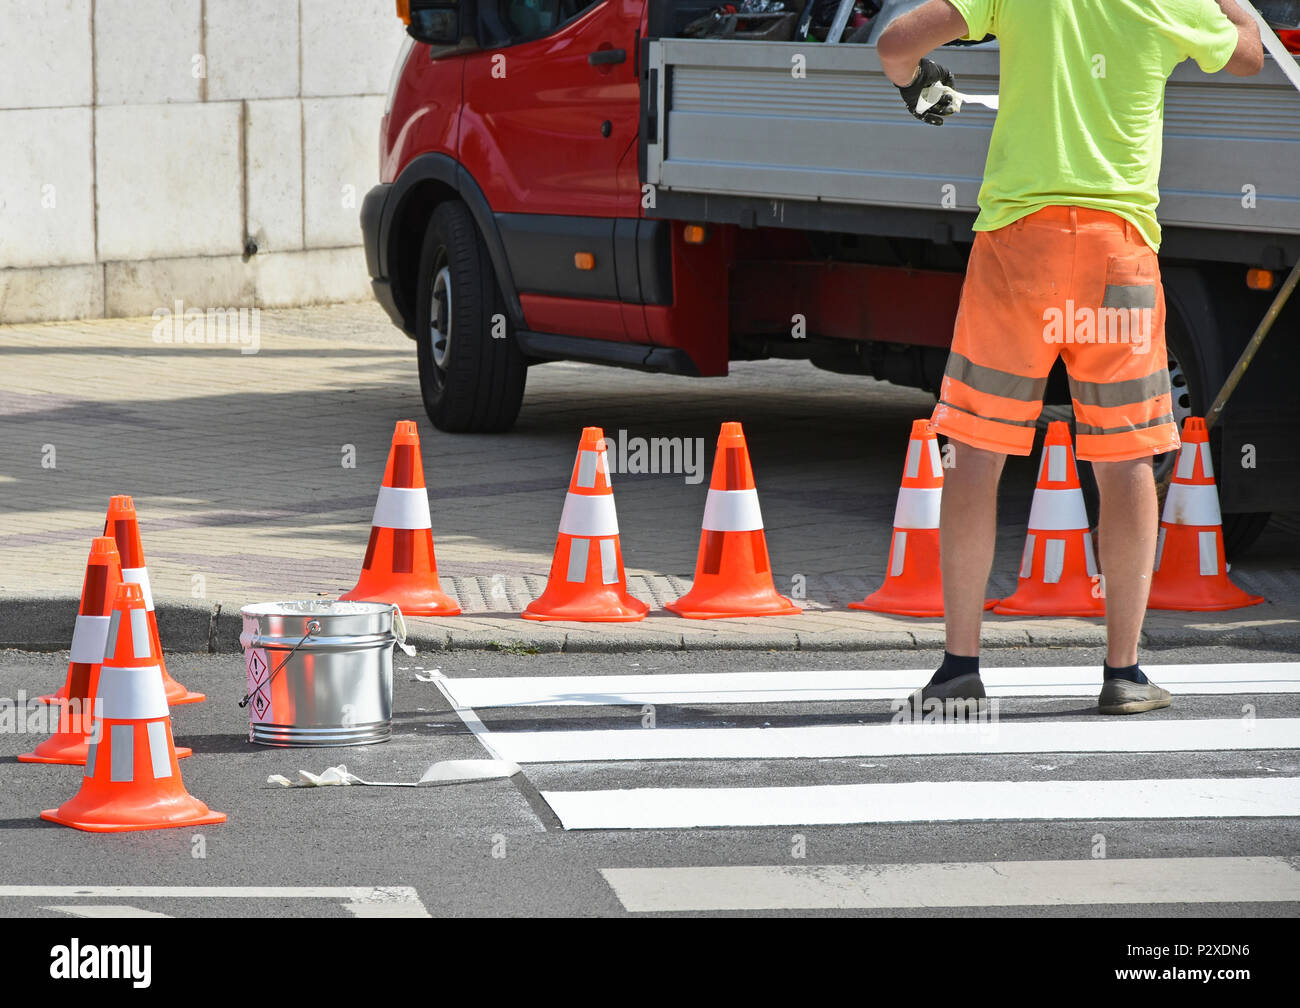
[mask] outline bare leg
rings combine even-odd
[[[978,656],[984,600],[995,549],[997,488],[1005,460],[1005,455],[981,449],[950,439],[956,465],[946,471],[941,506],[941,566],[945,612],[946,647],[949,653],[960,656]]]
[[[1092,463],[1100,494],[1099,553],[1106,594],[1107,664],[1114,668],[1136,665],[1139,638],[1149,595],[1158,523],[1157,498],[1152,466],[1152,458],[1128,461]]]

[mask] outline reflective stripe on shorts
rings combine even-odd
[[[1076,457],[1089,461],[1115,461],[1147,457],[1177,448],[1180,440],[1174,420],[1164,335],[1165,305],[1157,257],[1136,228],[1116,215],[1097,209],[1048,207],[994,232],[977,232],[967,270],[950,353],[930,429],[961,442],[994,452],[1027,455],[1033,450],[1034,435],[1050,373],[1059,356],[1069,374],[1076,424]]]

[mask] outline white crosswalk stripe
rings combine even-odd
[[[582,676],[532,676],[441,678],[441,685],[454,706],[482,709],[522,706],[589,706],[611,704],[672,704],[818,702],[890,699],[907,694],[931,674],[929,670],[826,670],[731,673],[686,673]],[[1145,667],[1150,677],[1175,693],[1215,694],[1300,693],[1300,662],[1195,664]],[[1034,696],[1097,696],[1097,666],[1055,667],[1034,666],[1013,668],[983,668],[981,674],[989,697]]]
[[[1300,714],[1289,696],[1300,692],[1300,662],[1149,666],[1151,677],[1183,697],[1249,697],[1213,701],[1216,717],[1168,711],[1145,717],[1095,717],[1096,667],[1032,667],[983,670],[991,707],[986,720],[964,723],[915,723],[895,704],[929,676],[921,670],[831,670],[435,679],[437,686],[491,755],[519,763],[564,830],[682,830],[698,828],[829,827],[861,828],[889,824],[1021,823],[1143,821],[1253,821],[1300,816],[1299,716],[1256,716],[1256,706],[1284,715]],[[1170,857],[1089,860],[965,862],[935,864],[654,866],[602,868],[603,878],[630,912],[701,912],[1182,903],[1259,903],[1300,902],[1300,865],[1279,857]],[[1037,697],[1089,697],[1089,704],[1056,704],[1054,715],[1024,703],[1007,719],[998,715],[1004,704]]]
[[[1169,721],[1071,721],[1021,724],[990,721],[955,723],[754,728],[666,728],[650,731],[632,729],[513,732],[493,731],[490,743],[500,758],[521,764],[610,761],[727,759],[823,758],[1013,753],[1164,752],[1236,750],[1273,750],[1291,748],[1300,737],[1300,718],[1249,719],[1239,718]]]
[[[993,720],[959,724],[897,723],[899,714],[867,724],[811,724],[788,727],[597,727],[532,730],[488,730],[475,710],[517,709],[529,718],[545,707],[761,705],[775,714],[812,702],[874,701],[904,695],[927,675],[917,671],[835,670],[692,674],[437,679],[439,687],[492,755],[527,766],[583,764],[583,784],[595,782],[606,764],[729,760],[760,764],[778,778],[783,760],[1011,754],[1076,754],[1281,751],[1300,747],[1300,718],[1057,718],[1025,722]],[[981,820],[1248,817],[1300,815],[1300,777],[1151,778],[1138,780],[898,781],[863,773],[860,784],[794,785],[779,779],[757,786],[628,786],[571,790],[542,787],[540,792],[566,829],[628,829]],[[1290,693],[1300,690],[1300,663],[1151,666],[1152,675],[1186,693]],[[984,669],[986,687],[992,696],[1078,695],[1082,686],[1096,696],[1095,667]],[[648,785],[657,776],[648,770],[638,775]]]
[[[861,823],[1067,819],[1161,819],[1300,816],[1300,778],[1167,779],[1156,780],[927,782],[725,788],[651,788],[540,792],[567,829],[648,829],[735,826],[847,825]]]
[[[635,912],[850,909],[890,909],[1188,903],[1267,903],[1300,901],[1300,868],[1291,859],[1274,857],[1182,858],[1047,860],[921,864],[740,866],[607,868],[601,872],[627,910]]]

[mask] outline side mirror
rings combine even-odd
[[[463,24],[462,5],[458,0],[409,0],[409,21],[406,28],[407,34],[416,40],[437,47],[458,45],[464,40],[464,36],[473,34],[471,25]]]

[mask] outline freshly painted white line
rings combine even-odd
[[[1300,871],[1288,859],[1269,857],[1103,859],[911,864],[611,868],[600,871],[626,909],[632,912],[664,912],[744,910],[884,909],[1139,904],[1258,903],[1300,901]]]
[[[319,899],[343,901],[343,907],[356,917],[396,916],[428,916],[415,888],[407,886],[372,887],[266,886],[163,886],[107,885],[74,886],[62,885],[0,885],[0,898],[60,899],[86,897],[95,898],[192,898],[283,899]]]
[[[498,758],[522,764],[638,760],[839,758],[845,757],[1017,753],[1156,752],[1243,750],[1288,750],[1300,747],[1300,719],[1229,718],[1161,721],[1104,719],[1037,722],[918,723],[770,728],[673,728],[489,732],[487,738]]]
[[[1232,778],[1081,781],[918,782],[790,787],[644,789],[540,792],[566,829],[637,829],[988,820],[1068,820],[1278,817],[1300,816],[1300,778]]]
[[[494,746],[487,740],[490,733],[483,724],[472,707],[461,704],[447,689],[448,680],[440,673],[435,673],[433,682],[468,729],[473,733],[490,757],[499,758]]]
[[[42,908],[81,918],[169,918],[171,915],[146,910],[128,905],[118,904],[116,905],[79,905],[47,906]]]
[[[721,704],[849,701],[903,697],[928,680],[933,670],[796,670],[771,672],[642,674],[599,676],[542,676],[442,678],[439,686],[454,705],[480,709],[513,706],[579,706],[633,704]],[[1177,694],[1300,693],[1300,662],[1150,666],[1145,669],[1152,679]],[[983,668],[982,674],[989,696],[1097,696],[1102,672],[1098,666],[1069,667]]]

